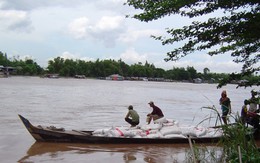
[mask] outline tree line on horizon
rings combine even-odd
[[[156,68],[153,63],[152,65],[146,61],[144,64],[140,62],[130,65],[127,64],[123,61],[121,59],[117,61],[112,59],[106,60],[101,60],[97,59],[96,61],[87,61],[81,60],[65,59],[61,57],[57,57],[52,60],[49,60],[47,68],[45,69],[40,66],[33,60],[28,58],[23,60],[16,58],[8,59],[6,54],[0,52],[0,65],[5,66],[15,67],[16,69],[15,74],[18,75],[41,76],[48,74],[58,74],[63,77],[74,77],[77,75],[83,75],[87,77],[94,78],[101,78],[106,77],[113,74],[118,74],[125,77],[135,77],[158,78],[162,78],[177,81],[188,81],[193,82],[194,79],[199,78],[203,80],[210,81],[219,82],[219,78],[220,79],[226,78],[229,74],[225,73],[212,73],[208,68],[204,68],[203,73],[199,72],[193,67],[182,68],[174,67],[169,70],[165,70],[161,68]],[[247,77],[242,78],[249,81],[255,80],[259,80],[260,78],[256,76],[251,76]]]

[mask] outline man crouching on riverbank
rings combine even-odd
[[[154,121],[163,117],[164,117],[164,114],[163,114],[161,109],[159,107],[155,106],[153,101],[151,101],[148,103],[153,109],[153,111],[147,115],[147,119],[146,121],[149,125],[152,120]]]

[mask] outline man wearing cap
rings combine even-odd
[[[256,98],[257,93],[256,90],[253,89],[251,92],[251,98],[249,100],[250,105],[249,110],[251,112],[256,112],[257,111],[257,107],[258,103],[259,102],[257,96]]]
[[[151,101],[148,103],[153,109],[153,111],[147,115],[147,120],[146,120],[149,125],[152,119],[154,121],[161,118],[164,117],[164,116],[161,109],[159,107],[155,106],[153,101]]]
[[[128,108],[129,110],[125,118],[125,121],[129,123],[130,125],[131,123],[131,127],[134,127],[139,124],[139,117],[138,113],[134,110],[132,105],[131,104]]]

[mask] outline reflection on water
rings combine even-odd
[[[188,145],[144,145],[132,144],[110,145],[80,144],[52,143],[45,143],[35,142],[29,149],[26,155],[17,162],[21,163],[36,162],[48,161],[46,162],[58,162],[63,160],[65,162],[70,162],[70,160],[76,162],[104,162],[102,161],[111,162],[123,162],[127,163],[132,162],[141,162],[154,163],[159,162],[163,163],[170,162],[181,162],[185,160],[185,151],[189,150]]]

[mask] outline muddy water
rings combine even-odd
[[[166,117],[177,120],[180,124],[191,125],[196,125],[204,119],[210,116],[216,118],[216,113],[207,109],[201,109],[205,106],[215,106],[219,111],[218,99],[223,88],[227,91],[232,103],[232,110],[234,113],[239,112],[245,98],[249,98],[251,88],[247,89],[242,88],[236,89],[235,85],[230,85],[226,86],[221,89],[216,89],[216,85],[207,84],[174,83],[123,81],[110,81],[86,79],[46,79],[35,77],[12,77],[8,78],[0,78],[0,128],[1,132],[0,137],[0,154],[1,162],[61,162],[65,163],[78,162],[150,162],[182,162],[185,158],[185,152],[189,149],[187,145],[101,145],[77,144],[36,143],[26,130],[16,114],[20,114],[27,118],[35,125],[52,125],[68,129],[74,129],[91,130],[114,126],[127,126],[128,124],[124,121],[124,117],[127,112],[127,106],[131,104],[139,113],[141,117],[141,125],[145,124],[146,114],[152,112],[147,103],[152,100],[158,106],[162,109]],[[204,122],[203,125],[208,126],[214,124],[216,119],[213,118]]]

